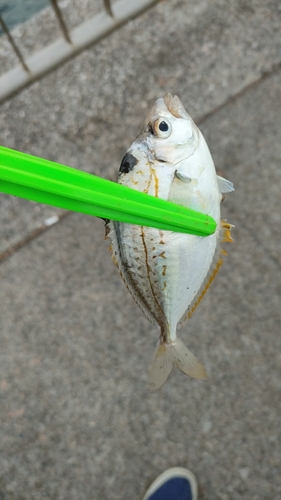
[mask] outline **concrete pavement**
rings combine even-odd
[[[236,226],[233,232],[235,242],[227,248],[229,254],[212,287],[192,317],[181,329],[185,343],[208,369],[209,381],[194,381],[175,370],[161,391],[150,393],[147,386],[147,370],[154,352],[158,332],[144,317],[125,288],[107,252],[108,243],[103,240],[103,222],[86,216],[72,214],[24,246],[0,264],[0,321],[1,452],[0,461],[0,499],[141,499],[149,483],[167,467],[178,465],[189,467],[198,478],[201,500],[281,499],[280,464],[281,367],[280,306],[280,220],[281,96],[280,11],[278,2],[228,2],[187,2],[164,2],[111,37],[20,94],[0,109],[0,143],[115,179],[122,154],[139,131],[147,109],[155,98],[169,91],[178,94],[194,119],[210,114],[200,125],[209,145],[219,172],[234,182],[236,191],[223,202],[223,216]],[[49,216],[57,213],[56,209],[1,196],[1,251],[25,238]],[[259,81],[233,99],[239,91],[255,79]]]

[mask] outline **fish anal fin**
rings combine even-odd
[[[203,298],[209,288],[210,288],[211,284],[214,280],[220,268],[223,263],[223,258],[219,257],[214,268],[212,272],[209,276],[204,286],[200,292],[192,306],[187,315],[183,320],[183,321],[191,316]]]
[[[206,278],[194,299],[191,303],[187,312],[185,313],[179,323],[182,324],[185,320],[191,316],[199,304],[214,280],[220,268],[223,263],[223,256],[228,255],[226,250],[218,247],[216,252],[208,274]],[[220,224],[221,234],[220,232],[219,242],[233,242],[231,235],[231,230],[234,225],[230,224],[225,220],[221,220]]]
[[[226,229],[225,228],[223,235],[223,239],[221,240],[222,244],[223,242],[227,242],[232,243],[233,241],[233,237],[232,239],[230,230]]]
[[[229,223],[226,220],[222,220],[221,223],[221,227],[223,231],[223,236],[221,242],[228,242],[232,243],[233,242],[233,238],[231,236],[231,229],[235,226]]]
[[[149,382],[152,390],[157,390],[163,385],[172,371],[174,364],[184,373],[194,378],[201,379],[207,379],[206,369],[202,365],[183,343],[181,339],[178,336],[175,341],[171,343],[162,342],[157,347],[153,361],[149,371]]]

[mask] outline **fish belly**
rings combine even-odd
[[[214,260],[218,239],[218,232],[206,238],[188,234],[178,233],[117,222],[112,222],[111,226],[112,230],[110,234],[113,246],[113,257],[129,290],[142,310],[151,321],[160,325],[162,334],[166,341],[170,342],[176,339],[176,330],[178,322],[188,313],[200,291]],[[214,217],[219,218],[219,203],[215,204],[218,208],[218,214],[212,213],[208,210],[208,206],[194,206],[193,198],[205,201],[206,197],[200,195],[198,182],[186,185],[175,178],[174,169],[165,164],[148,168],[138,167],[119,179],[119,182],[157,197],[168,199],[177,203],[211,213]],[[139,157],[139,165],[144,165],[144,161]]]
[[[213,262],[217,244],[217,235],[215,234],[207,238],[138,226],[134,226],[122,223],[114,222],[115,238],[113,242],[113,254],[123,278],[128,288],[138,304],[150,320],[159,324],[167,342],[175,341],[177,324],[182,317],[187,314],[199,292]]]

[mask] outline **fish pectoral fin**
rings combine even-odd
[[[184,373],[194,378],[201,379],[207,379],[207,374],[204,367],[184,344],[178,336],[175,341],[170,344],[163,342],[157,347],[153,361],[149,371],[149,382],[152,390],[157,390],[162,386],[170,374],[174,364]]]
[[[223,194],[223,193],[227,193],[235,191],[234,187],[232,182],[218,175],[217,174],[217,179],[220,192]]]
[[[175,175],[178,179],[185,183],[189,183],[191,182],[191,178],[184,172],[179,172],[181,171],[176,170]]]

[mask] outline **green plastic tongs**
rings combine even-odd
[[[209,216],[187,208],[146,194],[104,179],[60,164],[36,157],[0,146],[0,192],[5,193],[38,202],[102,218],[144,226],[156,227],[160,229],[193,234],[200,236],[207,236],[214,233],[216,229],[216,222]]]

